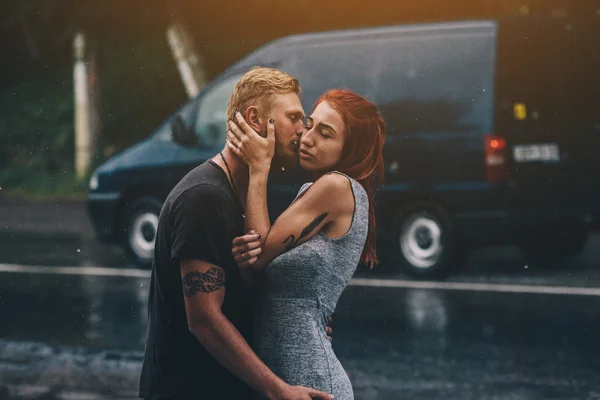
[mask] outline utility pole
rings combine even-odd
[[[89,106],[89,93],[87,67],[85,61],[85,38],[83,33],[79,32],[75,34],[74,43],[74,89],[75,111],[75,171],[77,180],[81,180],[85,178],[88,172],[91,162],[91,144]]]
[[[92,158],[97,158],[99,149],[103,147],[102,133],[101,106],[101,96],[98,65],[98,53],[97,48],[91,52],[91,54],[87,57],[89,93],[90,131],[90,137],[91,139],[90,150]]]
[[[176,22],[171,25],[167,31],[166,36],[177,65],[184,86],[189,98],[195,97],[206,82],[204,70],[201,57],[195,48],[192,37],[181,24]]]

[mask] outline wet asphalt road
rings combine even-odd
[[[502,247],[474,252],[461,270],[437,289],[421,289],[407,285],[400,287],[378,287],[350,286],[342,296],[334,317],[334,347],[352,380],[357,399],[600,399],[600,291],[569,292],[568,287],[600,288],[600,235],[595,235],[582,258],[552,270],[527,265],[514,248]],[[146,302],[149,279],[144,271],[123,276],[101,276],[105,270],[85,269],[89,267],[106,267],[115,272],[132,267],[122,251],[96,242],[79,205],[24,207],[19,213],[13,208],[0,217],[0,267],[19,265],[21,272],[0,272],[0,399],[135,399],[146,329]],[[391,265],[376,271],[361,271],[357,278],[405,279]],[[565,294],[530,294],[517,289],[523,285],[567,286]],[[27,273],[29,266],[65,266],[64,270],[87,274]],[[452,286],[453,283],[490,284],[490,289],[473,290]],[[510,291],[496,292],[500,284],[516,285]]]
[[[344,293],[334,317],[334,347],[352,379],[358,399],[600,399],[599,296],[555,295],[361,287],[352,286]],[[0,382],[13,394],[5,398],[65,399],[70,398],[135,398],[145,333],[148,278],[20,274],[4,273],[1,280],[2,298],[0,308]]]

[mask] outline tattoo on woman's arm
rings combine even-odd
[[[210,293],[221,289],[225,284],[225,279],[224,272],[221,268],[213,267],[204,273],[197,271],[192,271],[185,274],[182,279],[184,296],[189,298],[199,292],[204,293]]]
[[[326,212],[318,216],[303,229],[298,239],[295,239],[295,235],[289,235],[283,242],[285,245],[287,242],[286,250],[284,251],[289,251],[301,240],[308,235],[325,220],[329,213]]]

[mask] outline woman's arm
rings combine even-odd
[[[262,235],[261,244],[265,240],[271,228],[267,205],[267,186],[270,169],[275,146],[275,127],[272,118],[267,123],[267,134],[266,138],[259,135],[246,122],[240,113],[235,113],[238,126],[232,121],[228,121],[228,140],[227,144],[231,151],[239,157],[249,166],[249,179],[245,213],[246,217],[244,223],[245,232],[254,231],[258,232]]]
[[[261,168],[255,168],[249,167],[249,181],[246,201],[245,220],[245,232],[254,231],[260,233],[260,239],[261,245],[264,244],[271,230],[271,225],[268,211],[267,196],[267,187],[270,168],[265,167]]]
[[[351,215],[354,211],[354,199],[349,179],[339,174],[327,174],[320,178],[279,217],[272,227],[270,223],[267,204],[267,183],[272,157],[274,153],[275,133],[274,121],[270,119],[267,125],[267,138],[262,137],[249,126],[240,114],[236,113],[237,125],[229,120],[228,139],[228,147],[248,165],[250,175],[246,203],[245,232],[252,230],[260,233],[260,238],[261,252],[248,255],[251,243],[239,244],[242,240],[237,237],[232,250],[239,267],[261,268],[277,256],[303,243],[311,238],[324,227],[341,217]]]
[[[253,269],[260,269],[281,254],[294,248],[310,239],[326,226],[343,217],[351,215],[354,211],[354,199],[349,179],[339,174],[327,174],[319,179],[300,197],[287,209],[277,219],[262,242],[261,252],[253,263],[243,264],[247,244],[240,240],[234,241],[233,253],[238,263]],[[251,204],[249,201],[248,206],[256,209],[262,208],[264,204]]]

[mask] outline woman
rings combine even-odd
[[[336,399],[353,399],[353,392],[349,378],[334,353],[325,333],[326,320],[334,311],[339,298],[361,261],[372,267],[376,262],[374,195],[383,178],[382,149],[386,133],[386,126],[374,103],[350,91],[336,89],[324,93],[317,101],[299,143],[300,165],[312,174],[314,182],[303,185],[295,200],[271,227],[269,220],[266,199],[267,179],[274,150],[263,151],[273,147],[275,121],[270,120],[267,139],[263,139],[239,117],[238,121],[243,130],[230,122],[228,147],[248,164],[250,173],[246,212],[246,226],[259,234],[234,239],[233,252],[240,267],[247,271],[263,271],[264,289],[256,320],[256,352],[266,365],[287,383],[315,388],[333,394]]]

